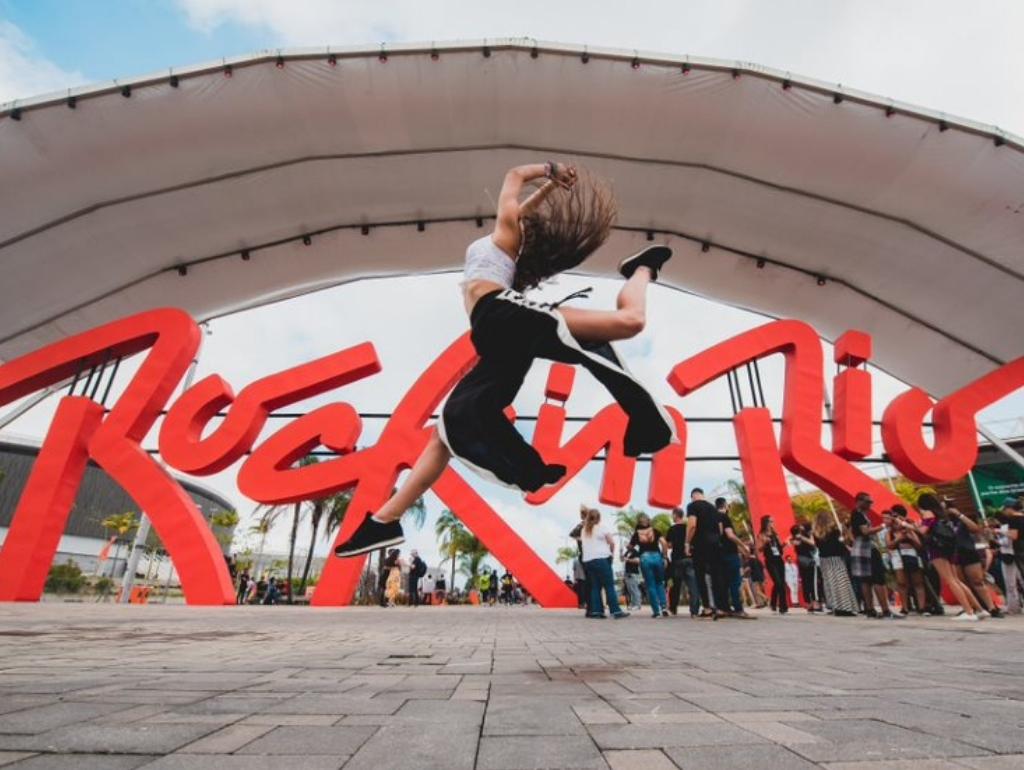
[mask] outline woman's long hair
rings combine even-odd
[[[641,513],[637,515],[635,530],[645,529],[652,527],[650,518],[647,514]]]
[[[931,513],[938,518],[945,518],[945,512],[941,504],[936,496],[930,493],[924,493],[919,496],[917,503],[917,508]]]
[[[812,530],[814,537],[818,540],[822,540],[828,537],[831,532],[837,529],[837,523],[829,510],[822,510],[816,514]]]
[[[578,266],[605,242],[617,215],[617,207],[609,185],[602,180],[580,169],[577,181],[571,189],[558,188],[552,191],[535,210],[521,218],[523,234],[513,285],[515,291],[523,291],[537,286],[545,279]]]
[[[583,528],[584,534],[588,537],[590,537],[594,528],[600,521],[601,516],[599,510],[592,508],[588,509]]]
[[[759,532],[762,536],[766,535],[772,519],[771,515],[763,515],[760,520]]]

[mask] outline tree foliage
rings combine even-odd
[[[80,568],[73,559],[66,563],[53,565],[49,571],[44,590],[51,593],[76,593],[80,592],[86,581]]]
[[[571,563],[577,558],[578,552],[577,548],[565,546],[558,549],[556,555],[556,564]]]
[[[105,528],[117,532],[119,539],[123,538],[126,534],[138,528],[139,525],[134,512],[124,512],[126,513],[112,515],[105,518],[99,523]]]
[[[471,534],[467,534],[462,543],[458,560],[458,572],[470,578],[470,583],[475,586],[484,561],[489,555],[489,551],[477,537]]]

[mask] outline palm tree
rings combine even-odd
[[[450,510],[444,509],[435,524],[435,534],[440,539],[439,550],[442,555],[451,559],[451,588],[454,588],[456,561],[460,548],[468,533],[461,521]]]
[[[287,585],[287,600],[289,604],[293,603],[293,581],[295,551],[299,526],[303,513],[303,501],[297,501],[293,504],[292,525],[290,533],[286,575]],[[299,460],[297,465],[300,468],[319,463],[319,459],[314,455],[308,455]]]
[[[651,523],[653,528],[659,536],[664,536],[672,525],[671,517],[667,513],[661,512],[651,517]]]
[[[303,596],[306,589],[314,551],[316,537],[321,522],[326,514],[328,527],[338,528],[343,520],[353,495],[352,489],[348,489],[328,497],[313,501],[310,515],[311,529],[309,546],[304,565],[298,593]]]
[[[638,517],[645,512],[631,508],[617,511],[615,518],[616,528],[619,534],[628,537],[632,535],[635,530]]]
[[[813,491],[792,496],[791,503],[797,518],[806,522],[813,522],[817,514],[822,511],[831,510],[827,497],[822,493],[818,491]]]
[[[326,517],[323,518],[324,528],[323,536],[325,541],[330,542],[334,539],[335,534],[342,524],[354,494],[354,488],[350,488],[336,494],[333,498],[337,498],[346,497],[347,499],[344,505],[328,505],[326,509]]]
[[[239,516],[237,512],[233,510],[221,510],[211,516],[209,521],[212,528],[223,530],[215,535],[217,540],[223,546],[230,546],[233,539],[233,531],[231,531],[239,522]]]
[[[641,515],[647,515],[645,511],[631,508],[616,512],[615,519],[617,532],[622,536],[630,538],[636,529],[638,520]],[[672,525],[671,517],[666,513],[662,512],[650,517],[651,525],[659,535],[664,535]]]
[[[576,548],[566,546],[558,548],[555,561],[556,565],[559,565],[565,563],[572,563],[577,557],[578,552]]]
[[[475,535],[467,534],[463,539],[460,549],[461,553],[459,560],[459,573],[470,577],[470,585],[475,587],[482,563],[489,555],[489,551]]]
[[[921,494],[937,494],[936,490],[931,486],[919,485],[905,478],[902,477],[893,482],[894,493],[910,506],[915,507]]]
[[[100,522],[102,527],[116,531],[119,537],[123,537],[127,533],[137,528],[138,525],[135,520],[136,514],[133,512],[126,512],[122,514],[108,516]]]
[[[256,559],[256,565],[261,566],[265,543],[270,531],[274,528],[283,515],[288,512],[288,506],[282,505],[258,505],[254,510],[254,514],[257,518],[257,522],[250,527],[250,532],[259,534],[261,538]]]
[[[136,514],[133,512],[124,512],[126,513],[106,517],[100,523],[104,528],[114,530],[117,534],[115,554],[113,558],[113,565],[111,568],[111,576],[113,576],[113,570],[116,566],[123,538],[127,533],[137,529],[139,525],[136,520]]]
[[[744,532],[753,539],[754,535],[753,521],[750,513],[748,493],[745,483],[731,479],[726,481],[727,493],[731,499],[728,506],[728,514],[735,530],[742,537]]]
[[[259,545],[253,563],[252,571],[254,580],[257,576],[256,573],[261,565],[266,539],[270,530],[275,522],[275,519],[266,515],[269,509],[263,509],[263,513],[254,525],[250,525],[249,532],[260,536]],[[262,506],[258,506],[254,511],[254,515],[260,513]]]

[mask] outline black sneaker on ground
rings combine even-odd
[[[663,265],[672,255],[672,249],[666,246],[659,245],[648,247],[636,254],[622,260],[618,267],[620,274],[627,279],[632,276],[638,267],[645,266],[652,271],[652,280],[657,280],[658,274]]]
[[[335,555],[342,558],[352,557],[383,548],[400,544],[404,541],[403,531],[399,521],[384,523],[378,522],[372,518],[372,514],[367,514],[364,520],[349,539],[334,549]]]

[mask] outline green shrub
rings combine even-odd
[[[53,565],[50,570],[45,586],[45,591],[53,593],[78,593],[84,585],[86,580],[76,562],[71,559],[68,563]]]

